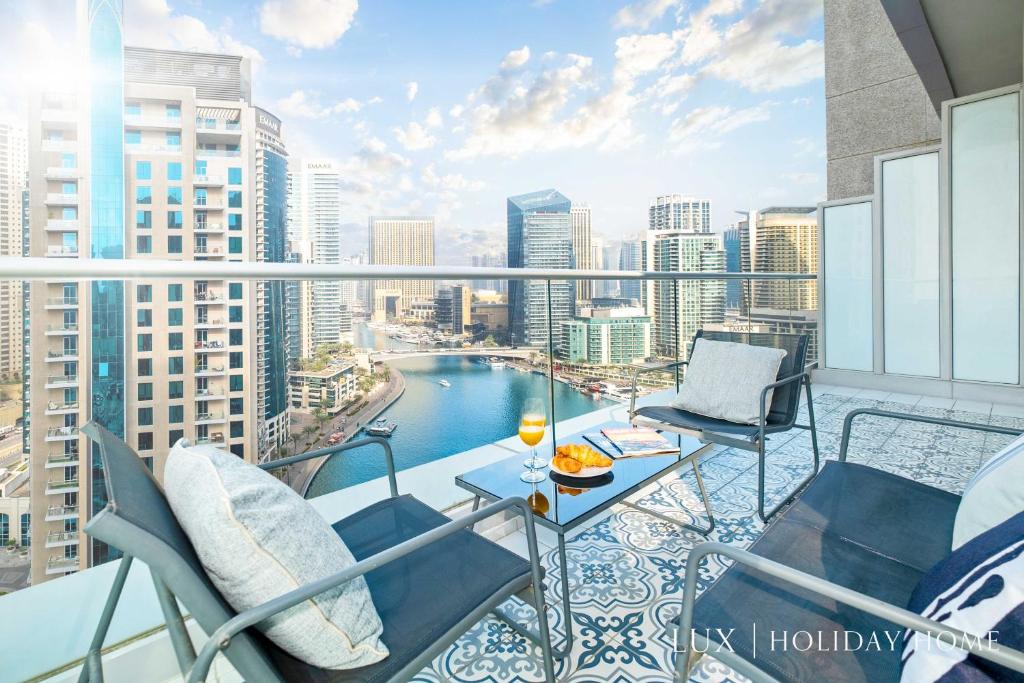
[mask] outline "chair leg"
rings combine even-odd
[[[813,408],[813,402],[810,379],[808,376],[804,381],[808,409],[809,425],[811,436],[813,453],[814,473],[818,472],[820,465],[820,459],[815,419]]]
[[[156,575],[151,573],[159,604],[164,615],[165,621],[178,664],[183,677],[187,677],[195,662],[196,657],[194,648],[178,606],[177,600],[168,588]]]
[[[122,558],[113,582],[110,591],[88,651],[78,681],[80,683],[103,683],[103,678],[101,655],[103,645],[124,586],[133,560],[132,556],[125,554]]]
[[[791,493],[766,513],[765,508],[765,453],[764,438],[759,441],[759,450],[758,515],[763,523],[768,523],[772,517],[797,497],[816,475],[820,466],[820,456],[817,439],[816,426],[813,411],[813,403],[809,378],[805,378],[803,382],[807,397],[809,424],[808,428],[811,434],[813,458],[813,471],[795,487]]]

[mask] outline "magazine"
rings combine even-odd
[[[621,453],[612,441],[607,438],[601,431],[596,431],[583,434],[584,438],[600,451],[613,458],[621,457]]]
[[[615,446],[621,457],[629,457],[679,453],[679,448],[673,445],[659,433],[649,428],[627,428],[606,428],[601,430],[602,435]]]

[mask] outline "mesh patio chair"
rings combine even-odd
[[[758,453],[758,515],[764,523],[791,501],[813,478],[819,467],[819,454],[810,385],[810,372],[816,364],[806,364],[809,336],[791,334],[706,331],[698,330],[693,338],[733,342],[783,349],[787,352],[779,368],[776,382],[762,389],[760,419],[756,425],[734,423],[678,409],[669,405],[636,407],[637,378],[643,373],[668,370],[688,366],[688,360],[640,368],[634,373],[629,413],[632,424],[664,431],[695,436],[703,441]],[[810,430],[813,455],[813,471],[782,500],[769,510],[765,510],[765,445],[769,435],[786,432],[794,428]],[[801,388],[807,392],[808,425],[797,423]],[[770,405],[766,405],[767,392],[774,389]]]
[[[100,446],[109,503],[84,529],[89,536],[121,550],[124,554],[79,680],[102,682],[100,652],[133,558],[139,559],[149,567],[182,675],[191,683],[205,680],[215,656],[222,652],[245,681],[314,681],[318,683],[407,681],[480,620],[496,608],[515,593],[529,600],[537,611],[538,629],[512,624],[517,631],[533,639],[542,649],[545,680],[554,682],[554,669],[543,595],[542,575],[532,515],[524,499],[511,498],[453,521],[409,495],[399,496],[391,449],[385,439],[368,438],[276,461],[261,467],[268,470],[370,444],[381,445],[386,456],[391,496],[332,525],[358,561],[340,573],[297,588],[241,613],[236,613],[212,584],[154,477],[136,454],[118,438],[92,422],[81,429]],[[290,656],[254,629],[265,619],[358,576],[364,576],[384,626],[382,638],[391,654],[379,663],[351,670],[321,670]],[[524,515],[530,555],[529,561],[470,531],[473,523],[508,510]],[[209,638],[196,656],[178,607],[179,600]]]

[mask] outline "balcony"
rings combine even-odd
[[[204,200],[199,198],[194,198],[193,206],[196,211],[218,212],[223,211],[225,207],[222,199],[214,198],[208,198]]]
[[[194,396],[194,400],[205,401],[217,401],[226,399],[226,395],[223,389],[217,388],[212,389],[197,390]]]
[[[217,341],[198,342],[197,340],[194,351],[198,354],[214,354],[227,352],[227,347],[223,342]]]
[[[77,427],[69,426],[64,427],[52,427],[47,429],[45,440],[48,442],[56,442],[77,440],[79,436],[79,431]]]
[[[79,568],[79,561],[77,557],[68,558],[61,556],[52,556],[47,560],[46,571],[46,575],[60,575],[75,571]]]
[[[217,175],[193,175],[193,185],[199,187],[222,187],[225,183],[224,177]]]
[[[61,451],[52,451],[47,454],[45,469],[55,469],[73,465],[77,465],[79,461],[79,457],[78,453],[68,453]]]
[[[218,329],[227,327],[222,319],[204,319],[195,321],[195,329]]]
[[[48,325],[45,334],[48,336],[68,336],[77,335],[79,331],[78,325],[73,323],[66,323],[68,324],[54,325]]]
[[[47,405],[45,412],[46,415],[59,415],[75,413],[79,411],[79,404],[76,402],[56,402],[50,401]]]
[[[202,223],[195,223],[194,232],[198,234],[221,234],[225,231],[223,225],[219,223],[213,223],[206,222]],[[197,209],[202,207],[196,206]]]
[[[226,419],[223,413],[197,413],[196,415],[195,424],[199,425],[220,424],[225,423]]]
[[[213,149],[197,148],[195,154],[197,158],[224,158],[222,157],[232,158],[241,156],[240,150]]]
[[[206,291],[208,292],[196,292],[194,295],[194,301],[196,305],[211,305],[224,304],[225,302],[224,296],[222,294]]]
[[[171,116],[132,114],[124,114],[124,120],[125,126],[137,129],[172,130],[180,130],[182,126],[182,119],[179,117]]]
[[[212,247],[205,245],[196,245],[194,252],[197,259],[212,260],[224,259],[224,254],[221,247]]]
[[[52,375],[47,378],[45,388],[49,389],[70,388],[78,386],[78,375]]]
[[[76,140],[50,139],[45,139],[41,141],[41,150],[44,152],[75,152],[78,146]]]
[[[76,245],[72,246],[64,245],[51,245],[47,247],[46,256],[56,258],[75,258],[79,256],[79,247]]]
[[[58,351],[48,351],[45,362],[50,363],[60,363],[78,360],[78,349],[65,349]]]
[[[49,549],[70,546],[77,546],[79,543],[79,534],[76,530],[75,532],[49,532],[46,536],[45,543],[45,547]]]
[[[77,519],[79,515],[78,505],[54,505],[48,506],[45,521],[50,522],[61,521],[71,519]]]
[[[49,310],[75,309],[79,304],[78,297],[72,296],[70,297],[51,297],[46,299],[45,308]]]
[[[45,230],[48,232],[56,232],[60,233],[69,232],[77,232],[80,227],[80,221],[77,219],[47,219],[45,226]]]
[[[40,119],[46,124],[76,124],[78,120],[78,113],[76,109],[72,108],[51,108],[43,107],[40,112]]]
[[[177,155],[182,153],[182,146],[162,143],[125,143],[125,154],[166,154]]]
[[[76,167],[52,166],[46,168],[44,175],[45,179],[50,180],[75,180],[81,177],[81,170]]]
[[[209,445],[222,447],[226,444],[222,433],[214,433],[205,437],[198,437],[193,441],[194,445]]]
[[[68,480],[59,478],[47,480],[45,492],[48,495],[64,495],[64,494],[77,491],[79,487],[79,482],[77,478]]]
[[[196,377],[216,377],[223,376],[226,372],[226,368],[223,365],[219,366],[197,366],[194,373]]]
[[[77,206],[79,201],[79,195],[76,193],[47,193],[45,199],[45,204],[49,206]]]

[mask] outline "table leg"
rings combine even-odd
[[[696,459],[691,459],[690,463],[693,468],[701,497],[704,504],[709,524],[705,527],[682,522],[660,512],[627,500],[621,500],[624,505],[667,522],[696,532],[707,537],[715,527],[715,522],[708,494]]]

